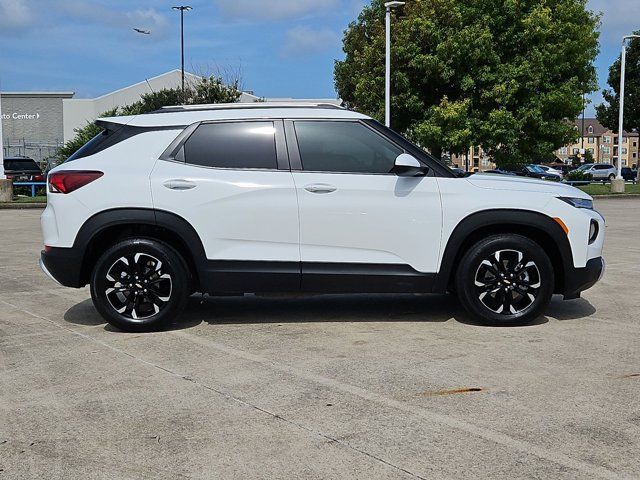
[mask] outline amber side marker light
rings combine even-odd
[[[553,220],[557,222],[560,226],[566,235],[570,234],[569,233],[569,230],[566,224],[560,218],[556,217],[554,217]]]

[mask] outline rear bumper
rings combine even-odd
[[[78,288],[85,286],[81,277],[82,263],[82,255],[74,248],[51,248],[41,252],[40,265],[45,274],[63,286]]]
[[[565,285],[564,300],[580,298],[580,293],[592,287],[603,277],[605,270],[605,260],[601,257],[590,259],[584,268],[575,268],[565,274]]]

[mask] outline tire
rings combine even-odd
[[[611,182],[617,177],[613,174],[610,174],[608,178],[609,182]]]
[[[90,287],[92,300],[95,307],[108,323],[121,330],[131,332],[137,332],[163,329],[180,314],[186,305],[191,288],[188,268],[184,260],[178,252],[170,246],[160,241],[144,238],[132,238],[121,241],[110,248],[98,259],[91,276]]]
[[[473,245],[463,256],[456,271],[455,285],[461,303],[471,316],[484,324],[498,326],[523,325],[531,323],[543,314],[551,299],[554,289],[554,271],[550,260],[541,246],[524,236],[513,234],[498,234],[487,238]]]

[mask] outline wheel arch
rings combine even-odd
[[[456,269],[464,253],[476,242],[490,235],[505,233],[520,234],[538,243],[546,252],[554,266],[555,282],[555,293],[564,293],[567,273],[573,269],[573,256],[569,239],[559,224],[550,217],[541,213],[526,210],[500,209],[477,212],[470,215],[460,221],[448,239],[434,286],[434,292],[443,293],[450,289],[453,281]]]
[[[79,230],[73,247],[82,250],[82,264],[80,274],[80,280],[83,285],[88,284],[93,266],[103,252],[111,245],[121,239],[133,237],[141,237],[155,239],[170,245],[182,255],[188,266],[194,282],[194,287],[199,287],[201,275],[201,267],[206,259],[204,247],[198,234],[185,219],[172,213],[150,209],[135,209],[125,208],[104,211],[96,214],[88,219]]]

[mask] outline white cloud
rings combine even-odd
[[[589,0],[588,6],[591,10],[602,13],[601,41],[606,42],[621,41],[622,36],[629,34],[636,30],[640,30],[640,0]]]
[[[338,44],[340,38],[340,34],[328,29],[322,29],[316,30],[306,27],[296,27],[286,32],[285,42],[281,52],[283,56],[292,56],[312,54],[326,50],[331,48]]]
[[[31,25],[33,21],[33,16],[31,10],[27,4],[27,0],[0,0],[0,31],[5,31],[23,28]]]
[[[214,0],[220,11],[223,16],[230,18],[245,20],[249,19],[253,20],[258,19],[276,20],[296,18],[309,14],[317,13],[337,7],[341,1],[337,0],[227,0]]]

